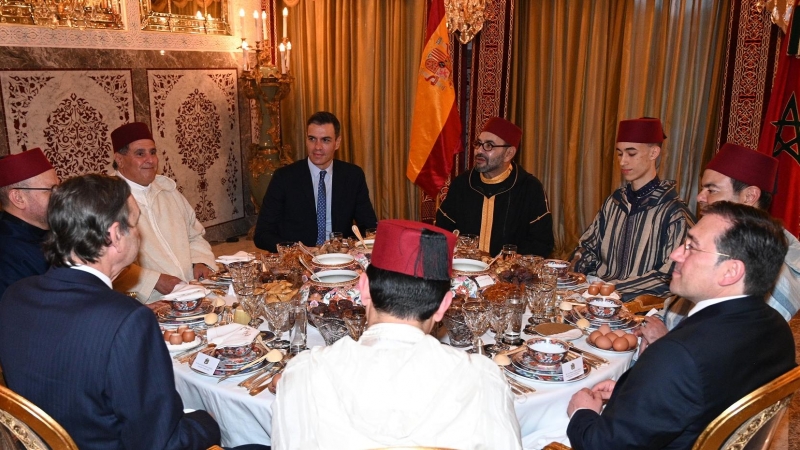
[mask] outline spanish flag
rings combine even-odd
[[[782,220],[786,229],[796,237],[800,231],[800,166],[800,19],[793,13],[786,35],[783,40],[777,63],[778,67],[769,101],[768,107],[762,127],[758,151],[774,156],[779,161],[777,185],[771,209],[772,215]]]
[[[419,69],[415,101],[412,119],[411,140],[407,170],[407,177],[434,198],[444,185],[452,169],[453,155],[461,151],[461,138],[462,128],[456,104],[456,96],[452,78],[453,64],[450,54],[450,37],[447,32],[444,2],[440,0],[428,0],[428,16],[425,45]]]

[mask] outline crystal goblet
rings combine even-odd
[[[281,339],[283,332],[289,330],[293,322],[293,304],[290,302],[274,302],[265,304],[264,312],[271,330],[275,333],[276,338],[272,345],[274,348],[285,349],[290,345],[289,341]]]
[[[495,332],[495,343],[484,346],[484,350],[495,353],[509,349],[509,346],[503,343],[503,338],[505,331],[508,326],[511,319],[512,309],[507,305],[503,303],[491,303],[488,318],[491,327]]]
[[[490,304],[486,301],[468,301],[463,304],[462,309],[464,315],[465,321],[473,336],[473,349],[467,351],[471,353],[485,354],[481,337],[487,330],[489,326],[489,320]]]

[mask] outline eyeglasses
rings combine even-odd
[[[37,187],[21,187],[13,188],[19,190],[24,190],[43,191],[51,191],[57,186],[53,186],[49,188]]]
[[[683,246],[684,250],[688,252],[695,251],[712,254],[730,258],[734,258],[730,255],[717,252],[713,252],[700,249],[693,246],[689,237],[687,237],[684,242]]]
[[[495,144],[491,142],[484,142],[479,140],[475,140],[473,143],[474,148],[475,147],[481,147],[486,151],[490,152],[495,148],[505,148],[512,147],[512,145],[501,145]]]

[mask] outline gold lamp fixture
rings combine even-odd
[[[459,32],[458,40],[463,44],[466,44],[472,40],[477,33],[481,31],[485,20],[484,13],[487,0],[444,0],[447,23],[447,28],[449,33]]]

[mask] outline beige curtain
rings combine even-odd
[[[284,142],[292,146],[296,159],[305,157],[305,120],[317,110],[326,110],[334,113],[342,123],[342,144],[336,158],[357,164],[365,170],[371,196],[378,218],[419,218],[418,190],[405,178],[414,90],[424,35],[425,0],[303,0],[290,10],[288,35],[293,45],[292,66],[295,82],[289,95],[283,102],[282,125]]]
[[[574,248],[581,234],[594,218],[603,201],[621,182],[614,150],[616,127],[619,120],[644,116],[661,117],[667,135],[659,168],[660,178],[677,180],[680,195],[694,208],[698,182],[702,167],[714,152],[729,2],[692,0],[528,0],[517,2],[513,41],[513,70],[510,103],[511,119],[524,129],[519,162],[545,184],[553,213],[556,238],[556,254],[564,256]]]

